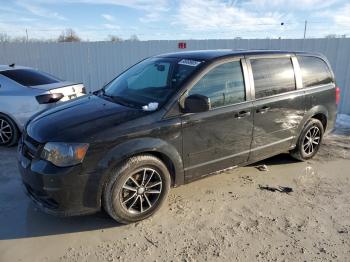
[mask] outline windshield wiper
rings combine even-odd
[[[129,100],[121,96],[109,96],[113,101],[124,106],[135,108],[140,108],[140,105]]]
[[[140,108],[141,106],[140,104],[134,103],[127,99],[121,96],[115,96],[107,94],[104,88],[103,88],[99,90],[97,94],[108,98],[109,100],[124,106],[135,108]]]

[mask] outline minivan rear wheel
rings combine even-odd
[[[322,140],[324,132],[324,128],[322,123],[317,119],[310,119],[307,123],[302,131],[300,135],[295,149],[290,152],[291,156],[299,160],[304,161],[310,159],[316,155],[320,147]]]
[[[17,142],[19,137],[19,133],[16,125],[12,119],[5,115],[1,114],[0,115],[0,146],[7,146],[9,147],[15,145]]]
[[[171,180],[169,172],[164,163],[159,159],[151,155],[146,154],[132,157],[123,163],[117,168],[111,172],[104,191],[104,208],[109,215],[118,222],[125,224],[140,221],[152,215],[159,209],[166,199],[170,188]]]

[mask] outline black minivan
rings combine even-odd
[[[92,213],[104,208],[112,218],[121,223],[135,222],[148,217],[157,211],[166,198],[170,188],[190,182],[217,171],[258,161],[283,152],[288,152],[298,160],[311,159],[318,151],[323,135],[334,128],[339,90],[336,86],[333,73],[325,57],[321,55],[302,52],[213,50],[174,53],[156,56],[143,60],[121,74],[102,89],[92,94],[61,105],[33,117],[25,127],[18,149],[18,161],[23,183],[28,194],[40,208],[49,213],[67,216]]]

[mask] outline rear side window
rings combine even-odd
[[[261,59],[253,59],[250,61],[251,63],[253,73],[255,88],[255,98],[261,98],[278,94],[294,90],[296,89],[296,84],[293,66],[290,58],[263,58]]]
[[[34,86],[50,84],[56,83],[60,82],[60,80],[50,75],[36,70],[30,69],[14,69],[16,70],[11,70],[0,72],[0,74],[1,74],[10,79],[24,86]]]
[[[327,64],[321,59],[317,57],[301,56],[299,56],[298,59],[299,64],[301,68],[302,78],[304,87],[308,87],[320,85],[328,84],[333,82],[333,78]]]
[[[194,86],[189,92],[189,95],[198,94],[206,96],[210,99],[212,108],[230,105],[241,102],[245,101],[245,88],[244,81],[241,64],[239,61],[235,61],[219,65],[210,71],[197,82]]]

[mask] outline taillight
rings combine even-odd
[[[336,87],[336,104],[339,105],[340,101],[340,88],[338,87]]]
[[[36,98],[39,104],[46,104],[53,103],[57,102],[63,98],[65,96],[61,93],[55,93],[53,94],[48,94],[36,96]]]

